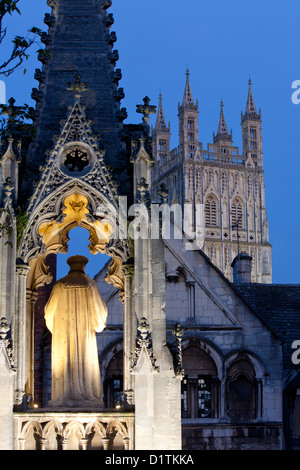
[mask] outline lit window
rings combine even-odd
[[[198,405],[198,418],[210,418],[212,414],[212,409],[211,405],[212,399],[211,394],[211,377],[199,376],[198,379],[198,387],[197,391]]]
[[[218,406],[219,382],[217,378],[217,371],[215,363],[211,357],[204,351],[195,345],[191,345],[183,351],[183,365],[186,375],[182,382],[181,394],[182,418],[198,419],[215,418],[218,416]]]

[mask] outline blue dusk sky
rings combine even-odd
[[[300,105],[292,103],[292,83],[300,78],[300,0],[253,0],[249,2],[238,0],[184,0],[114,0],[108,13],[113,13],[115,22],[111,30],[116,31],[118,40],[114,47],[119,51],[120,58],[116,67],[121,68],[123,76],[119,86],[124,87],[125,97],[121,105],[127,109],[128,118],[124,123],[139,123],[142,117],[136,113],[136,107],[147,94],[151,99],[151,104],[158,105],[158,95],[162,93],[165,116],[171,127],[173,148],[178,145],[178,102],[182,100],[185,82],[185,71],[189,68],[193,97],[199,101],[199,140],[205,144],[212,142],[213,132],[217,130],[221,97],[224,103],[224,111],[228,129],[232,129],[234,143],[242,153],[240,117],[246,106],[249,76],[251,76],[253,93],[257,109],[261,107],[266,195],[266,206],[270,229],[270,241],[273,246],[273,283],[300,283],[300,187],[299,183],[300,167]],[[9,38],[16,34],[23,35],[33,25],[47,31],[43,21],[44,14],[51,11],[44,0],[21,0],[19,4],[22,15],[14,15],[7,20],[9,36],[1,48],[1,60],[10,46]],[[7,78],[1,78],[5,81],[7,100],[13,95],[19,105],[24,103],[35,104],[30,97],[32,88],[39,86],[33,77],[35,68],[41,67],[33,48],[29,59],[22,68]],[[87,269],[88,274],[94,277],[104,259],[93,255]],[[75,242],[71,236],[70,253]]]

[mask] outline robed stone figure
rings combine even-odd
[[[70,267],[69,274],[55,283],[49,299],[45,308],[45,322],[52,335],[52,397],[51,406],[66,406],[77,407],[92,406],[99,407],[103,406],[103,393],[101,384],[97,345],[96,332],[100,332],[106,327],[107,308],[99,292],[97,284],[94,280],[85,275],[85,269],[88,259],[78,255],[70,257],[67,261]]]

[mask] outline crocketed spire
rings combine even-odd
[[[27,156],[26,165],[30,172],[29,179],[38,178],[38,170],[45,162],[45,153],[53,149],[53,139],[60,135],[62,122],[66,120],[69,108],[73,106],[75,95],[81,95],[81,102],[86,111],[86,116],[92,123],[92,129],[95,135],[99,136],[99,141],[105,150],[105,160],[117,174],[121,174],[121,165],[125,166],[120,158],[120,136],[123,126],[122,122],[126,117],[125,109],[120,109],[120,101],[124,98],[123,90],[118,87],[118,82],[121,78],[121,71],[115,68],[119,53],[113,48],[117,35],[109,30],[114,22],[113,16],[105,11],[112,5],[110,0],[93,1],[89,0],[61,0],[47,0],[52,9],[51,14],[46,14],[45,21],[49,29],[43,40],[46,46],[45,52],[40,53],[39,58],[43,65],[41,70],[36,71],[35,77],[39,82],[39,89],[34,89],[32,97],[37,101],[36,110],[36,126],[37,130],[35,140]]]
[[[167,128],[167,126],[164,114],[162,103],[162,96],[160,93],[159,98],[159,104],[157,114],[155,129],[159,130],[163,130]]]
[[[188,68],[187,67],[186,74],[186,81],[183,99],[182,103],[183,107],[185,105],[190,105],[194,106],[195,103],[194,102],[192,94],[191,89],[189,78],[190,73]]]
[[[218,129],[217,134],[220,135],[228,135],[228,132],[227,127],[223,110],[224,104],[223,105],[223,101],[221,98],[220,109],[220,115]]]
[[[248,114],[257,114],[256,108],[252,92],[252,85],[251,78],[249,78],[248,85],[249,85],[247,102],[246,107],[245,113]]]

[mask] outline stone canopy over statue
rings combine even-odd
[[[69,274],[55,283],[49,299],[45,308],[45,322],[52,335],[52,397],[51,406],[64,406],[77,407],[92,406],[99,407],[103,406],[103,394],[100,376],[97,345],[96,332],[100,332],[106,327],[107,308],[99,292],[96,282],[84,274],[88,259],[83,256],[71,256],[67,261],[70,267]]]

